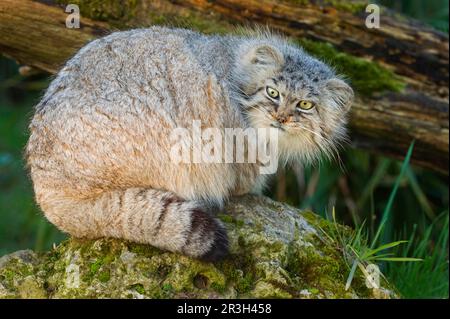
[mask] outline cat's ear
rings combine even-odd
[[[261,45],[254,47],[250,48],[245,54],[243,58],[246,65],[269,66],[276,66],[284,64],[284,59],[282,54],[276,47],[266,44],[263,45]]]
[[[354,94],[353,90],[346,82],[338,78],[334,78],[327,81],[325,85],[335,103],[344,110],[347,111],[350,109],[354,99]]]

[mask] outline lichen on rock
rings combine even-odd
[[[326,230],[330,223],[309,212],[303,212],[288,205],[276,202],[264,197],[248,195],[230,200],[224,213],[219,216],[227,227],[230,239],[230,255],[224,260],[215,264],[198,261],[182,255],[160,250],[148,245],[137,244],[115,239],[101,239],[93,241],[70,238],[49,252],[36,253],[29,250],[17,252],[0,258],[0,298],[381,298],[397,297],[395,293],[385,287],[374,291],[365,286],[363,278],[355,278],[350,289],[345,291],[345,284],[349,269],[340,252],[321,239],[319,229]]]

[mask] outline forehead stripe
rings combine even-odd
[[[253,94],[252,92],[251,96],[257,95],[256,94],[265,89],[264,87],[262,87],[258,88]]]

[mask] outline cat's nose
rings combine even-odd
[[[292,114],[284,113],[280,113],[276,115],[276,118],[278,122],[283,124],[284,123],[291,121],[292,117]]]
[[[285,123],[289,121],[290,121],[291,115],[292,114],[287,114],[283,112],[271,112],[272,117],[278,122],[281,124]]]
[[[277,117],[277,121],[281,123],[282,123],[286,122],[287,119],[286,118],[284,115],[278,115]]]

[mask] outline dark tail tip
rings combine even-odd
[[[194,256],[199,259],[206,262],[215,262],[224,258],[228,253],[228,238],[226,230],[220,222],[220,221],[213,217],[203,209],[194,209],[191,214],[191,228],[186,243],[184,251],[187,255]]]
[[[215,237],[213,242],[208,251],[198,258],[201,260],[207,262],[216,262],[221,260],[225,258],[228,254],[229,250],[229,246],[228,237],[226,231],[222,225],[217,222],[217,227],[215,233]]]

